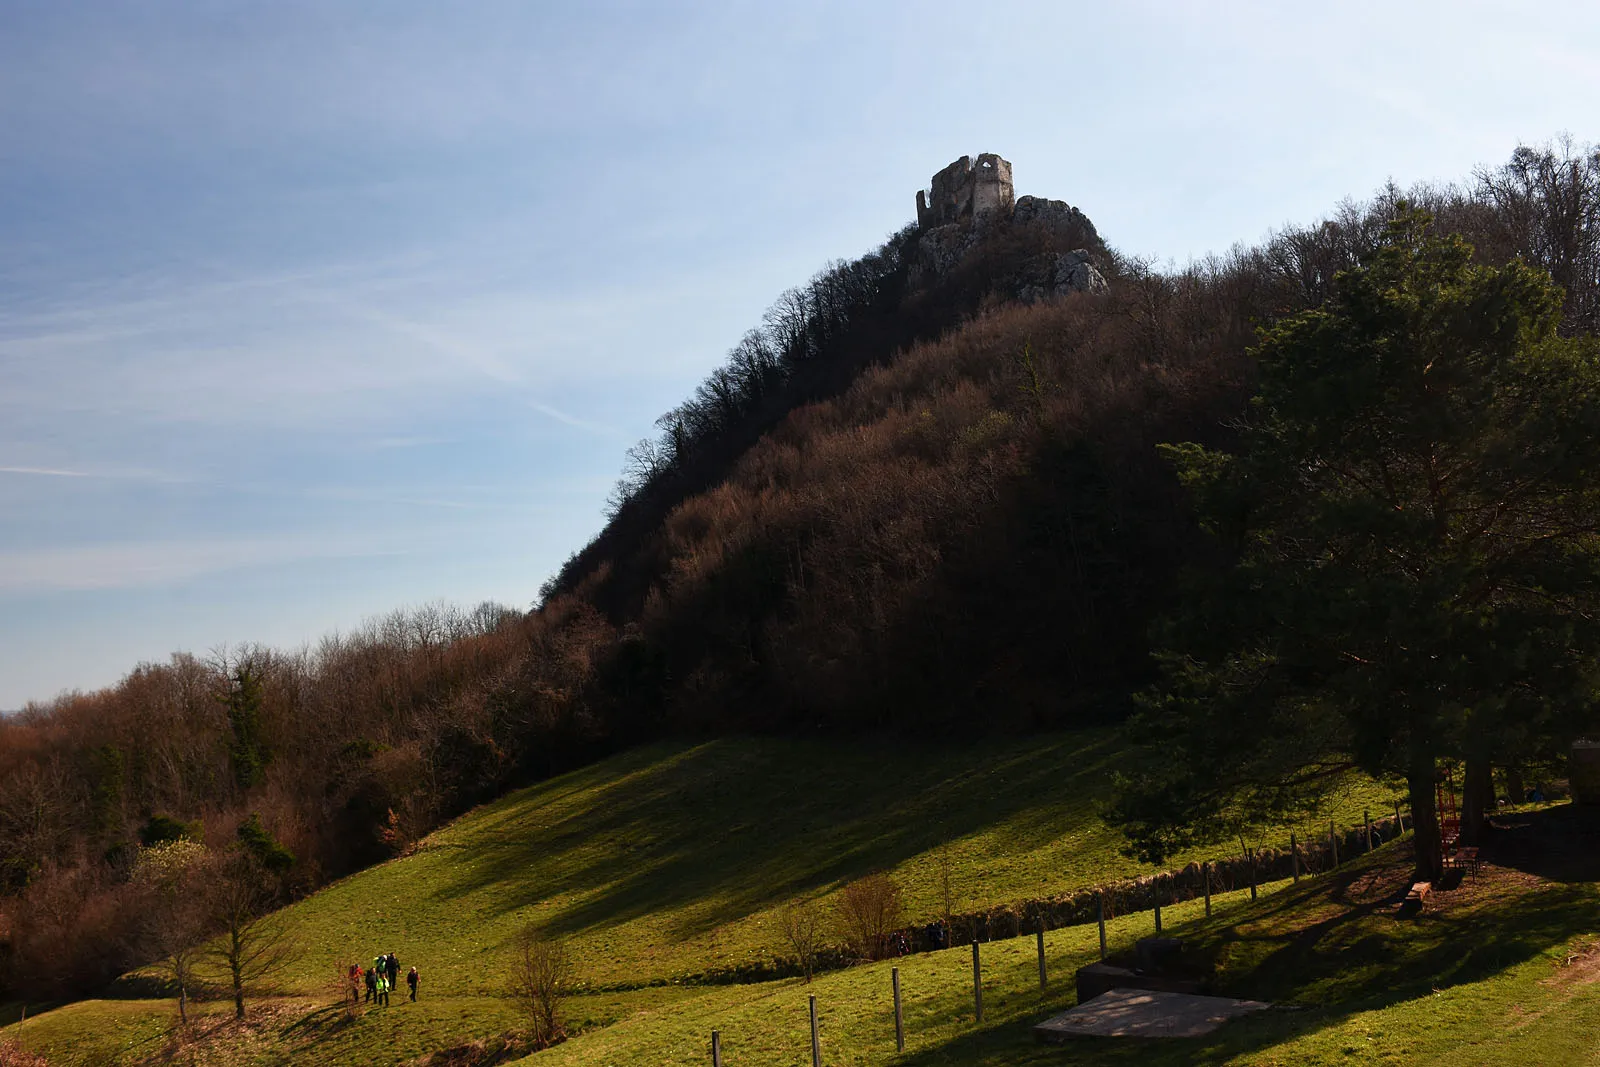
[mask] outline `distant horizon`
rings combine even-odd
[[[0,663],[0,706],[111,686],[140,663],[242,642],[292,649],[411,604],[493,600],[527,610],[545,578],[595,534],[625,451],[698,384],[774,299],[835,259],[857,257],[914,217],[914,194],[953,159],[991,150],[1013,162],[1016,192],[1073,203],[1121,253],[1180,264],[1312,219],[1394,183],[1461,182],[1524,143],[1600,139],[1586,103],[1600,97],[1600,12],[1572,3],[1561,10],[1559,38],[1483,4],[1349,5],[1328,13],[1249,5],[1217,14],[1156,2],[1082,13],[1043,3],[1005,6],[974,22],[967,4],[812,5],[772,10],[709,2],[666,13],[607,5],[545,11],[486,1],[441,10],[408,0],[376,9],[340,4],[221,10],[198,4],[15,9],[0,40]]]

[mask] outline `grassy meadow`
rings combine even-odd
[[[200,1006],[200,1021],[180,1039],[171,1000],[105,999],[66,1005],[0,1032],[68,1067],[160,1064],[422,1064],[428,1054],[493,1038],[519,1026],[505,989],[510,940],[530,923],[568,944],[580,993],[567,1001],[572,1040],[523,1061],[532,1064],[668,1065],[709,1063],[709,1031],[721,1030],[727,1067],[809,1063],[806,995],[818,996],[826,1064],[1238,1063],[1405,1062],[1420,1055],[1441,1063],[1596,1063],[1591,1036],[1600,1020],[1600,955],[1585,955],[1600,930],[1600,898],[1593,883],[1504,869],[1446,895],[1417,922],[1400,923],[1379,902],[1402,885],[1409,865],[1401,841],[1323,877],[1217,896],[1210,921],[1197,901],[1165,909],[1166,925],[1213,961],[1222,990],[1297,1007],[1233,1024],[1206,1041],[1037,1046],[1027,1028],[1073,1002],[1071,970],[1099,954],[1094,927],[1061,928],[1046,935],[1051,985],[1040,991],[1031,936],[983,945],[986,1020],[973,1024],[968,948],[901,959],[908,1041],[904,1055],[894,1052],[888,962],[822,974],[808,987],[797,979],[739,985],[696,984],[694,974],[783,953],[778,911],[793,896],[830,899],[849,878],[884,868],[904,887],[908,919],[925,921],[940,912],[939,868],[948,862],[957,911],[1063,892],[1140,873],[1094,806],[1117,757],[1111,733],[1094,731],[954,747],[735,739],[644,747],[503,798],[432,834],[409,854],[335,884],[279,914],[297,950],[240,1027],[221,1001]],[[332,991],[341,965],[386,949],[423,973],[421,1000],[345,1014]],[[1391,786],[1352,779],[1330,814],[1345,826],[1389,807]],[[1152,931],[1149,913],[1117,917],[1110,925],[1113,952]],[[450,1064],[479,1064],[464,1050]]]
[[[565,940],[581,982],[603,988],[641,986],[789,952],[778,925],[781,908],[791,897],[820,898],[825,909],[843,882],[883,868],[904,888],[907,919],[925,922],[939,915],[941,851],[948,858],[956,912],[1077,889],[1149,870],[1120,854],[1120,836],[1100,819],[1095,806],[1115,763],[1114,734],[1097,731],[1012,741],[920,749],[871,743],[741,739],[642,748],[490,803],[420,842],[412,854],[337,883],[282,913],[300,951],[279,982],[287,992],[316,992],[343,963],[390,951],[419,966],[433,995],[476,995],[501,990],[508,944],[527,924]],[[1352,780],[1331,814],[1344,825],[1359,824],[1364,807],[1387,811],[1394,790],[1378,783]]]

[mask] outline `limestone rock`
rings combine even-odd
[[[1108,284],[1104,277],[1092,262],[1089,252],[1084,249],[1077,249],[1070,252],[1059,254],[1056,258],[1054,274],[1054,295],[1064,295],[1071,292],[1084,292],[1099,293],[1107,290]]]
[[[917,241],[915,258],[910,268],[910,279],[913,285],[919,285],[948,273],[977,243],[979,236],[971,227],[958,224],[949,224],[925,230]]]
[[[1020,226],[1045,226],[1055,229],[1067,229],[1085,226],[1092,230],[1093,226],[1081,211],[1062,201],[1025,195],[1016,199],[1012,215],[1013,224]]]
[[[966,221],[975,221],[990,217],[1003,217],[1010,214],[1014,199],[1011,164],[996,154],[984,153],[976,157],[963,156],[933,176],[930,190],[917,192],[917,224],[925,229]]]

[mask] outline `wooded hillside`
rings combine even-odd
[[[1110,252],[1088,224],[1074,232],[997,225],[946,271],[918,272],[916,228],[784,295],[694,396],[661,420],[662,437],[634,448],[604,529],[552,580],[537,611],[425,609],[398,614],[303,652],[251,648],[139,666],[115,687],[33,706],[0,724],[0,981],[34,998],[88,988],[148,955],[127,873],[137,845],[199,820],[207,842],[228,843],[252,813],[296,858],[279,891],[286,898],[395,851],[443,819],[508,787],[644,739],[682,733],[813,730],[970,733],[1115,719],[1150,675],[1149,623],[1172,604],[1179,568],[1210,562],[1174,475],[1154,447],[1170,440],[1225,444],[1254,384],[1251,348],[1260,326],[1329,300],[1338,271],[1364,260],[1407,197],[1495,264],[1519,255],[1549,272],[1565,294],[1564,331],[1593,332],[1600,324],[1600,153],[1568,144],[1526,150],[1458,187],[1387,190],[1369,204],[1344,204],[1328,219],[1181,269],[1165,270]],[[1024,305],[1015,298],[1038,259],[1078,247],[1095,257],[1110,289]]]

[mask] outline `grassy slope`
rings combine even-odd
[[[1055,983],[1040,992],[1032,940],[1023,938],[984,946],[985,1024],[973,1024],[969,954],[962,949],[899,960],[909,1036],[905,1056],[894,1054],[888,963],[822,976],[809,989],[795,982],[773,983],[752,991],[715,991],[677,1005],[670,1017],[633,1018],[525,1062],[529,1064],[687,1065],[706,1062],[709,1030],[719,1028],[729,1064],[774,1065],[805,1062],[807,1052],[806,993],[818,996],[826,1063],[845,1065],[1205,1064],[1426,1063],[1469,1065],[1600,1065],[1600,947],[1600,894],[1593,883],[1553,884],[1504,871],[1444,896],[1418,921],[1398,921],[1382,902],[1404,883],[1410,864],[1403,848],[1393,846],[1331,877],[1273,886],[1253,905],[1245,892],[1230,895],[1207,921],[1198,902],[1171,909],[1172,931],[1215,959],[1221,988],[1294,1008],[1239,1022],[1208,1039],[1164,1042],[1082,1041],[1063,1047],[1037,1045],[1028,1028],[1041,1017],[1071,1005],[1070,971],[1098,955],[1093,928],[1062,929],[1047,935],[1047,958]],[[1150,932],[1149,915],[1122,918],[1112,925],[1113,951]],[[1563,965],[1574,948],[1588,951],[1573,967]]]
[[[517,930],[530,921],[567,940],[580,976],[592,985],[640,984],[783,952],[777,910],[792,896],[827,895],[844,881],[876,868],[888,868],[905,889],[908,917],[925,921],[939,913],[935,849],[949,842],[957,910],[1045,895],[1138,873],[1138,865],[1118,853],[1119,839],[1094,812],[1109,771],[1114,741],[1107,731],[924,749],[874,743],[741,739],[643,748],[494,802],[425,840],[414,854],[346,880],[289,909],[285,917],[305,949],[283,981],[293,991],[317,990],[342,962],[392,949],[406,964],[419,963],[433,994],[463,995],[502,987],[501,954]],[[1337,816],[1353,826],[1364,804],[1382,811],[1391,793],[1368,782],[1342,796]]]
[[[884,748],[872,744],[738,740],[642,749],[505,798],[432,835],[415,854],[346,880],[285,912],[303,951],[280,981],[286,995],[247,1039],[233,1036],[193,1062],[398,1062],[513,1025],[506,1001],[478,995],[502,984],[501,947],[520,924],[533,919],[570,940],[581,978],[593,985],[637,984],[778,950],[773,909],[795,893],[825,894],[841,880],[881,865],[905,884],[912,917],[937,911],[933,847],[950,841],[960,908],[1009,901],[1135,873],[1091,804],[1111,760],[1110,736],[1091,732],[942,749]],[[1570,996],[1540,984],[1551,968],[1542,954],[1579,932],[1600,930],[1593,886],[1521,887],[1512,924],[1462,909],[1411,929],[1345,900],[1319,897],[1332,880],[1319,880],[1248,905],[1220,899],[1217,923],[1190,932],[1218,940],[1222,974],[1242,992],[1329,1006],[1291,1017],[1250,1023],[1196,1062],[1275,1062],[1276,1049],[1306,1060],[1371,1041],[1388,1050],[1412,1023],[1466,1017],[1465,1032],[1522,1004],[1521,1027],[1498,1048],[1548,1048],[1600,1013],[1590,986],[1574,985]],[[724,1029],[731,1065],[798,1062],[805,1041],[803,988],[788,982],[746,986],[653,988],[575,997],[571,1013],[586,1033],[534,1063],[701,1063],[710,1027]],[[988,1023],[975,1030],[969,1020],[968,956],[957,951],[902,961],[913,1034],[907,1063],[1119,1062],[1117,1049],[1035,1050],[1025,1024],[1071,1001],[1065,982],[1037,994],[1028,939],[985,946]],[[131,1063],[160,1045],[170,1003],[87,1002],[31,1019],[23,1037],[64,1064]],[[888,1063],[893,1041],[884,1021],[887,970],[877,965],[823,976],[816,983],[834,1063]],[[347,1024],[320,1004],[337,961],[389,947],[423,969],[424,1002],[372,1011]],[[1061,976],[1094,953],[1092,928],[1050,934],[1051,970]],[[1363,805],[1379,808],[1388,791],[1371,783],[1343,798],[1340,820],[1354,823]],[[1418,1000],[1451,952],[1473,958],[1441,983],[1471,982]],[[1307,957],[1290,932],[1343,914]],[[1328,947],[1336,943],[1362,967],[1332,978]],[[1461,1044],[1462,1028],[1441,1030],[1424,1048],[1444,1052]],[[1147,933],[1148,915],[1114,923],[1114,938]],[[1169,913],[1178,924],[1198,910],[1190,904]]]
[[[1038,1046],[1028,1030],[1034,1021],[1072,1004],[1070,971],[1098,954],[1093,928],[1069,928],[1046,935],[1051,987],[1039,991],[1030,937],[984,945],[985,1023],[972,1021],[969,953],[964,948],[899,960],[909,1043],[904,1057],[894,1054],[887,962],[821,976],[809,987],[795,980],[744,987],[670,988],[574,999],[574,1017],[589,1029],[566,1044],[522,1061],[529,1066],[592,1064],[663,1067],[706,1063],[709,1029],[720,1028],[729,1067],[779,1067],[807,1062],[806,994],[818,996],[826,1064],[835,1065],[1097,1065],[1429,1063],[1467,1067],[1600,1064],[1600,949],[1600,894],[1593,883],[1550,883],[1503,870],[1441,898],[1420,920],[1400,923],[1380,901],[1404,882],[1410,861],[1402,846],[1391,846],[1326,878],[1265,886],[1256,904],[1243,892],[1218,896],[1212,920],[1195,901],[1168,910],[1169,928],[1216,962],[1220,986],[1295,1008],[1235,1023],[1210,1039],[1166,1042],[1081,1041],[1068,1046]],[[367,1012],[351,1024],[301,1003],[280,1005],[247,1033],[235,1032],[191,1061],[197,1064],[392,1063],[510,1022],[509,1012],[489,998],[462,998]],[[155,1051],[167,1012],[147,1003],[90,1002],[32,1020],[29,1041],[66,1065],[137,1062],[113,1057],[123,1047]],[[1110,924],[1113,953],[1150,932],[1149,915],[1130,915]],[[1573,966],[1562,966],[1572,949],[1588,950]]]

